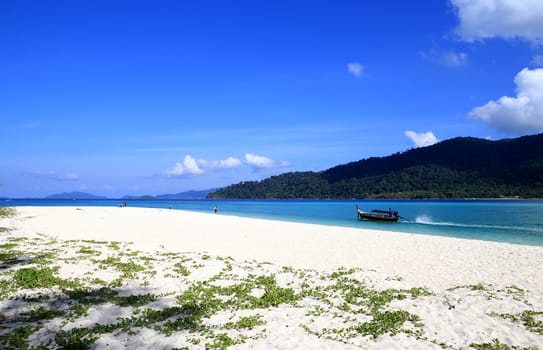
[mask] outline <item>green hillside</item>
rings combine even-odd
[[[543,198],[543,134],[493,141],[467,137],[461,137],[448,140],[426,147],[413,149],[385,157],[374,157],[336,166],[321,172],[293,172],[271,177],[262,181],[244,182],[229,186],[209,194],[207,198],[228,198],[251,199],[274,198],[476,198],[497,198],[506,197]]]

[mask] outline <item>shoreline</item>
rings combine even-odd
[[[184,199],[180,198],[141,198],[137,197],[133,198],[111,198],[107,197],[101,198],[48,198],[44,197],[36,198],[28,198],[20,197],[16,198],[8,197],[0,197],[0,201],[5,201],[7,202],[15,200],[19,201],[22,200],[45,200],[52,201],[56,200],[63,201],[81,200],[86,201],[101,201],[105,200],[122,202],[125,201],[206,201],[210,202],[215,201],[502,201],[543,201],[543,197],[524,198],[522,197],[517,198],[513,197],[488,197],[445,198],[252,198],[248,199],[238,198],[188,198]]]
[[[296,207],[297,200],[265,200],[261,203],[291,203],[291,205],[272,205],[271,209],[262,209],[257,205],[255,210],[251,209],[251,201],[225,200],[221,204],[211,200],[179,200],[170,201],[162,200],[141,200],[129,203],[128,207],[149,208],[168,208],[199,213],[212,213],[213,206],[217,204],[224,210],[219,210],[219,214],[243,218],[268,220],[307,224],[325,225],[331,227],[346,227],[413,234],[420,234],[445,237],[456,237],[462,239],[509,243],[530,246],[543,246],[542,231],[537,225],[539,201],[506,199],[483,200],[475,199],[436,200],[430,199],[398,201],[388,200],[398,204],[400,213],[406,216],[396,225],[376,225],[371,222],[365,224],[356,219],[356,212],[352,209],[353,215],[348,215],[351,211],[349,204],[358,202],[351,200],[331,201],[343,204],[331,205],[336,211],[329,213],[320,209],[314,211],[312,203],[324,203],[323,208],[328,208],[326,201],[316,200],[300,200],[309,204],[300,206],[301,214],[297,215],[291,212],[289,208]],[[495,206],[501,216],[483,222],[480,226],[464,220],[465,213],[457,217],[446,214],[454,211],[455,203],[465,203],[469,207],[473,203],[484,203],[489,206],[500,202],[506,204]],[[10,206],[33,207],[51,206],[116,207],[124,203],[113,199],[79,200],[23,200],[14,201]],[[514,221],[500,218],[509,217],[509,207],[520,215],[524,211],[515,208],[524,203],[527,207],[528,221],[519,225]],[[433,210],[432,203],[449,203],[444,211],[430,214]],[[474,210],[481,211],[480,215],[487,214],[476,204]],[[387,207],[386,201],[376,200],[383,207]],[[364,205],[370,209],[372,200]],[[413,203],[409,207],[403,203]],[[256,199],[255,204],[262,201]],[[244,204],[237,205],[238,201]]]
[[[50,346],[57,344],[87,345],[95,349],[153,348],[316,349],[380,349],[384,348],[455,349],[543,347],[543,248],[500,243],[352,228],[273,221],[167,209],[92,207],[17,207],[17,216],[0,219],[0,252],[5,259],[0,270],[0,346],[19,344]],[[33,278],[23,277],[34,272]]]

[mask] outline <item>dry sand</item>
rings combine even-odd
[[[283,287],[290,285],[298,292],[303,281],[299,279],[300,272],[286,276],[291,267],[299,271],[308,271],[304,280],[312,286],[320,286],[334,294],[331,298],[342,297],[321,281],[332,279],[331,273],[355,268],[348,275],[378,290],[424,287],[434,295],[395,300],[386,305],[385,310],[403,310],[419,316],[424,332],[414,335],[408,332],[386,333],[376,338],[331,331],[345,325],[355,326],[369,321],[355,312],[342,310],[334,300],[328,304],[314,297],[304,298],[296,305],[269,307],[259,312],[267,324],[245,332],[246,340],[235,343],[234,348],[290,349],[327,348],[449,348],[458,349],[469,348],[471,344],[506,344],[520,348],[543,347],[543,247],[538,247],[363,229],[363,222],[360,228],[335,227],[263,220],[165,209],[92,207],[19,207],[17,217],[0,220],[0,227],[9,227],[12,235],[32,237],[37,234],[57,241],[84,240],[134,242],[136,249],[148,252],[167,251],[186,255],[198,260],[197,269],[181,283],[171,279],[164,273],[167,263],[155,265],[162,280],[147,279],[145,284],[133,289],[140,294],[150,290],[162,295],[181,293],[193,283],[210,278],[224,268],[224,256],[233,258],[233,274],[240,277],[247,268],[257,274],[273,273]],[[200,334],[202,342],[195,344],[193,332],[181,331],[167,337],[145,327],[133,338],[123,333],[104,334],[93,346],[97,348],[168,348],[180,347],[203,349],[213,339]],[[67,278],[90,272],[77,266],[62,265],[60,271]],[[209,320],[216,330],[228,321],[219,313]],[[7,315],[17,313],[2,300],[0,312]],[[526,324],[519,315],[531,315],[535,328]],[[57,325],[48,327],[50,333],[63,327]],[[123,286],[138,283],[125,279]],[[207,255],[223,258],[208,260]],[[99,316],[101,308],[91,310]],[[100,278],[108,280],[105,271]],[[228,333],[234,338],[241,335]]]
[[[363,222],[360,229],[265,220],[165,209],[135,208],[83,207],[78,209],[69,207],[20,207],[20,229],[27,232],[40,232],[50,234],[61,239],[88,239],[138,242],[152,246],[164,245],[171,250],[181,252],[207,252],[214,255],[231,256],[238,260],[250,260],[267,261],[280,265],[323,270],[334,270],[340,267],[360,267],[377,270],[391,276],[400,276],[410,283],[440,290],[456,285],[467,285],[482,282],[503,286],[518,284],[543,295],[543,247],[524,246],[520,245],[363,229]]]

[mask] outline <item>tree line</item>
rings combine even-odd
[[[291,172],[275,176],[259,181],[243,182],[220,189],[209,194],[207,198],[268,199],[307,199],[392,198],[499,198],[506,197],[543,198],[543,134],[518,138],[492,141],[474,138],[457,138],[444,141],[432,146],[414,149],[386,157],[376,157],[336,166],[321,172]]]

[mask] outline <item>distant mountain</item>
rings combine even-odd
[[[140,200],[155,199],[155,197],[151,195],[145,195],[139,196],[128,195],[121,197],[121,199],[128,200]]]
[[[189,199],[187,200],[194,199],[205,199],[209,193],[213,192],[217,190],[217,188],[213,188],[215,189],[201,190],[200,191],[194,190],[188,191],[175,194],[167,194],[159,195],[154,198],[159,199],[165,199],[163,200],[172,199],[172,200],[179,199]]]
[[[165,194],[153,196],[149,195],[141,196],[126,196],[121,199],[147,199],[170,200],[190,200],[205,199],[209,193],[213,192],[217,190],[217,188],[213,189],[203,190],[198,191],[194,190],[182,192],[175,194]]]
[[[261,198],[491,198],[510,197],[543,198],[543,133],[519,138],[494,141],[468,137],[460,137],[444,141],[431,146],[413,149],[385,157],[374,157],[336,166],[321,172],[293,172],[280,175],[256,182],[244,182],[229,186],[209,194],[208,198],[238,198],[242,199]]]
[[[107,197],[101,196],[97,196],[92,194],[81,192],[65,192],[67,193],[55,194],[45,197],[47,199],[107,199]]]

